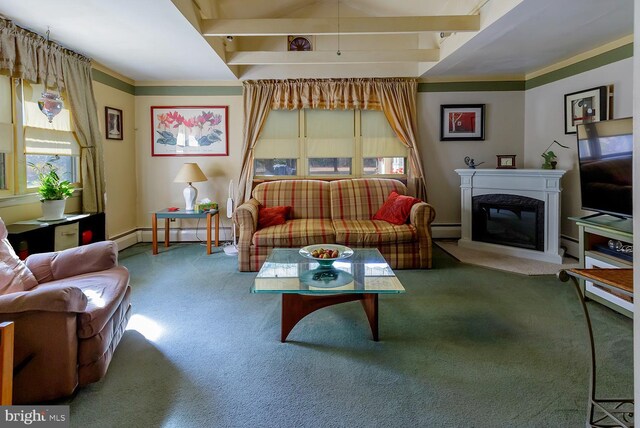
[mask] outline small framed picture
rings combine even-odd
[[[106,139],[117,140],[123,140],[123,115],[122,110],[110,107],[105,107],[105,119]]]
[[[466,141],[475,140],[480,141],[484,140],[484,120],[485,104],[469,104],[467,105],[441,105],[440,141]]]
[[[608,119],[608,101],[607,103],[608,92],[607,85],[564,95],[565,101],[564,109],[565,117],[565,134],[575,134],[577,125],[584,123],[595,122]]]
[[[516,160],[515,162],[516,155],[497,155],[497,169],[516,169]]]

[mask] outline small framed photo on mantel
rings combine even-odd
[[[122,110],[110,107],[105,107],[105,119],[106,139],[115,140],[123,140],[123,115]]]
[[[485,104],[460,104],[458,105],[441,105],[440,138],[441,141],[473,141],[471,140],[481,141],[485,139],[484,134],[484,124]]]
[[[516,155],[496,155],[497,157],[497,169],[516,169],[516,160],[515,162]]]

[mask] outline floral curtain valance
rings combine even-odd
[[[422,164],[417,144],[417,109],[416,105],[417,83],[416,79],[395,78],[352,78],[350,79],[297,79],[244,81],[245,124],[243,162],[239,184],[238,200],[240,203],[250,197],[251,179],[253,172],[253,152],[260,133],[270,110],[286,109],[291,110],[307,108],[314,109],[355,109],[383,111],[389,123],[399,139],[409,150],[410,169],[408,179],[409,192],[426,201],[426,188]]]
[[[15,78],[19,78],[42,84],[48,73],[47,85],[66,90],[68,104],[72,114],[76,136],[81,149],[80,158],[82,185],[83,183],[82,202],[83,212],[104,212],[104,196],[105,188],[102,152],[102,143],[92,82],[90,59],[60,46],[35,33],[19,27],[9,20],[0,18],[0,72]]]

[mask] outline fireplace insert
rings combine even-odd
[[[544,251],[544,201],[519,195],[499,194],[478,195],[472,198],[472,240],[540,251]]]

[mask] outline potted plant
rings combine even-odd
[[[561,147],[569,149],[569,147],[562,144],[555,140],[554,140],[541,155],[544,159],[544,163],[542,165],[542,169],[556,169],[557,161],[557,155],[551,150],[549,150],[554,143]]]
[[[63,219],[66,200],[73,192],[73,187],[69,181],[61,179],[57,172],[57,167],[46,161],[41,167],[29,162],[29,166],[33,168],[37,175],[40,183],[37,191],[41,197],[43,217],[43,220],[56,220]]]

